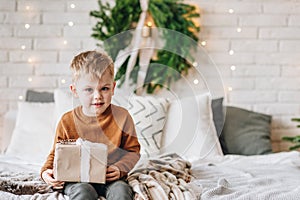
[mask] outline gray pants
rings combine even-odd
[[[122,180],[119,180],[114,182],[106,184],[83,183],[65,183],[64,192],[64,194],[69,196],[69,200],[97,200],[99,196],[103,196],[104,197],[108,200],[132,200],[133,198],[133,193],[132,189],[126,182]]]

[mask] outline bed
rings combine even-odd
[[[226,113],[221,98],[213,99],[206,93],[175,100],[163,98],[143,97],[133,95],[129,96],[119,93],[114,96],[113,103],[127,108],[133,117],[142,148],[141,150],[142,158],[130,173],[128,179],[135,192],[135,199],[300,199],[300,155],[298,151],[272,153],[270,138],[270,127],[271,116],[231,106],[226,107]],[[28,91],[24,102],[19,102],[17,111],[11,111],[6,114],[4,132],[2,136],[2,154],[0,158],[0,199],[69,199],[59,191],[53,190],[40,180],[39,171],[51,147],[56,124],[62,113],[71,109],[78,104],[69,93],[62,89],[56,89],[54,93],[48,92]]]

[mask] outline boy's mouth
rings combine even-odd
[[[95,102],[97,103],[92,103],[93,106],[99,107],[104,105],[104,102]]]

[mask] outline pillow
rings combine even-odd
[[[31,90],[27,90],[26,95],[25,101],[30,102],[45,102],[43,103],[50,102],[54,102],[54,94],[50,92],[45,92],[47,91],[42,92]]]
[[[78,99],[79,98],[73,98],[73,95],[69,88],[60,88],[54,90],[55,109],[55,112],[56,126],[63,114],[71,110],[81,104],[80,103]]]
[[[172,101],[170,104],[163,136],[163,142],[162,153],[167,153],[171,152],[176,153],[188,159],[197,158],[204,158],[212,156],[223,155],[222,152],[213,122],[211,106],[211,99],[209,94],[205,93],[194,97],[188,97],[181,99]]]
[[[163,128],[165,124],[167,111],[169,103],[165,98],[155,98],[151,96],[139,96],[133,95],[129,96],[121,95],[116,94],[113,98],[112,103],[126,108],[132,117],[135,124],[138,139],[141,146],[141,152],[140,150],[141,157],[150,157],[154,156],[159,155],[161,147],[161,140],[163,133]]]
[[[240,108],[230,106],[226,106],[226,117],[224,127],[221,135],[220,140],[224,154],[254,155],[265,154],[272,153],[272,149],[270,139],[270,130],[271,116],[264,114],[255,112]]]
[[[220,137],[224,124],[225,118],[224,119],[223,108],[223,97],[215,99],[212,99],[212,104],[211,104],[213,116],[213,120],[217,133],[218,137]]]
[[[10,143],[8,146],[6,153],[8,155],[14,156],[28,162],[37,164],[42,165],[46,158],[52,146],[53,141],[55,133],[54,128],[54,103],[38,103],[22,102],[18,102],[18,112],[17,116],[16,123]]]
[[[4,153],[6,150],[11,140],[12,135],[15,127],[17,115],[17,110],[11,110],[7,112],[6,112],[4,116],[3,123],[3,130],[1,134],[0,133],[1,143],[1,153]]]

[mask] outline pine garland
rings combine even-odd
[[[111,7],[108,3],[103,4],[101,0],[98,0],[99,10],[90,11],[90,15],[98,19],[93,31],[92,37],[101,41],[109,40],[104,47],[108,52],[114,61],[120,50],[125,48],[130,44],[132,37],[131,35],[127,35],[122,41],[118,40],[114,41],[113,36],[126,30],[134,29],[139,19],[141,11],[139,0],[115,0],[115,6]],[[200,29],[192,20],[195,18],[201,16],[197,12],[195,6],[182,3],[182,0],[149,0],[149,6],[148,11],[153,18],[155,25],[160,28],[164,28],[180,32],[196,41],[199,41],[197,35]],[[158,88],[162,88],[165,84],[169,87],[172,82],[181,78],[180,74],[186,73],[191,66],[191,64],[184,58],[192,58],[190,51],[192,47],[191,43],[184,41],[180,49],[182,57],[169,51],[163,50],[158,50],[156,58],[151,60],[143,86],[146,88],[147,93],[152,93]],[[182,42],[180,37],[167,37],[167,30],[163,35],[165,42],[165,47],[169,47],[173,44],[181,44]],[[121,85],[124,82],[128,59],[127,59],[117,72],[115,79],[120,81]],[[130,78],[136,83],[139,69],[138,58],[133,70],[130,75]],[[151,63],[157,63],[161,65],[170,67],[175,70],[165,70],[165,68],[159,67],[156,65],[151,65]]]
[[[282,137],[283,140],[288,141],[292,143],[294,143],[294,145],[288,148],[291,150],[296,150],[300,148],[300,135],[298,135],[293,137],[286,136]],[[292,121],[299,122],[300,122],[300,118],[292,118]],[[297,128],[300,128],[300,126],[298,123]]]

